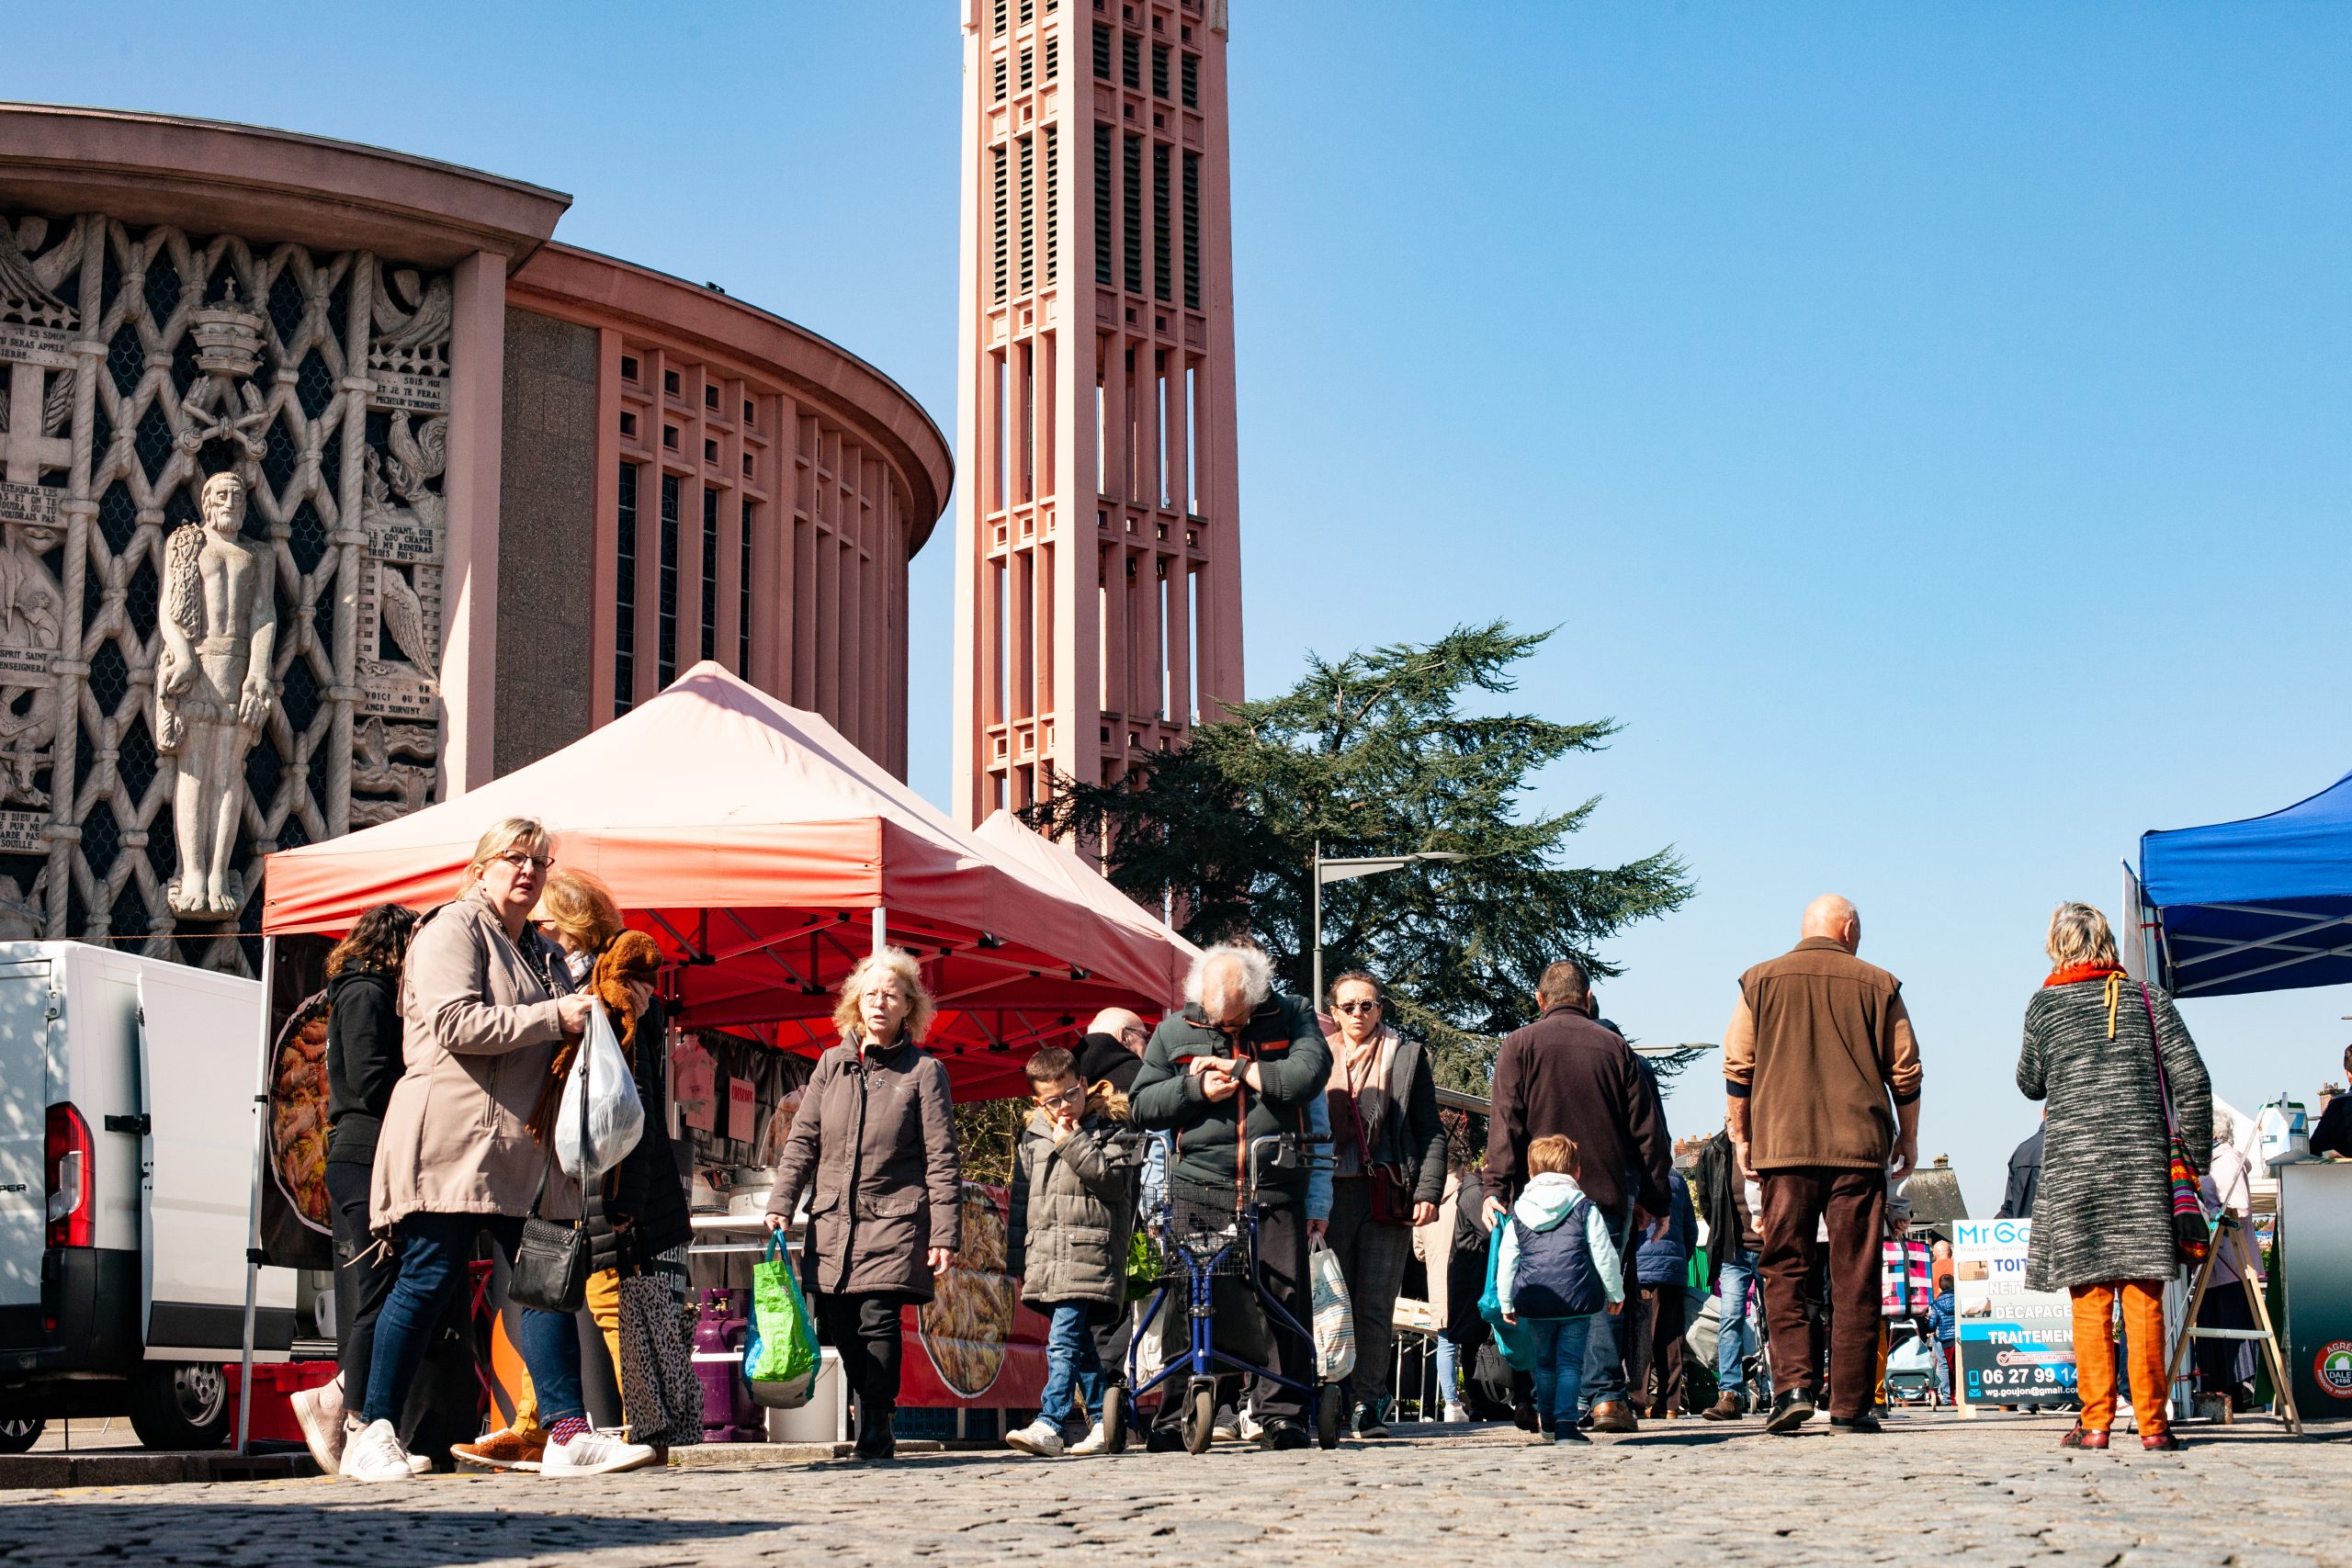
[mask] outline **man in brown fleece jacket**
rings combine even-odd
[[[1806,907],[1800,942],[1790,953],[1747,970],[1723,1044],[1730,1134],[1743,1176],[1758,1179],[1763,1194],[1761,1275],[1776,1394],[1767,1431],[1789,1432],[1815,1414],[1820,1356],[1816,1325],[1804,1315],[1803,1292],[1815,1262],[1817,1231],[1826,1228],[1831,1324],[1830,1420],[1833,1429],[1861,1433],[1880,1430],[1870,1411],[1875,1392],[1881,1256],[1888,1179],[1907,1175],[1916,1165],[1920,1061],[1897,979],[1854,956],[1861,937],[1860,916],[1849,899],[1827,894]]]

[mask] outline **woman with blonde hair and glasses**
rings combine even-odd
[[[581,1034],[591,1013],[586,994],[560,994],[561,960],[528,921],[553,862],[552,838],[537,820],[511,817],[493,825],[476,844],[459,897],[424,915],[412,936],[401,984],[405,1070],[384,1113],[373,1173],[371,1227],[397,1248],[400,1274],[379,1314],[360,1428],[345,1445],[341,1473],[353,1480],[396,1481],[411,1475],[409,1458],[395,1426],[443,1311],[464,1282],[479,1235],[486,1232],[511,1266],[528,1213],[569,1221],[579,1212],[579,1190],[529,1125],[560,1043]],[[525,1309],[517,1338],[549,1428],[543,1474],[572,1476],[638,1468],[653,1461],[652,1450],[589,1429],[580,1391],[579,1342],[570,1316]]]
[[[2174,1230],[2166,1094],[2186,1149],[2201,1156],[2211,1142],[2211,1101],[2207,1070],[2169,996],[2126,977],[2109,923],[2097,908],[2070,901],[2053,910],[2046,945],[2052,970],[2028,1003],[2017,1083],[2028,1099],[2045,1101],[2045,1150],[2029,1246],[2027,1288],[2071,1292],[2081,1416],[2061,1447],[2105,1450],[2119,1391],[2112,1318],[2120,1297],[2130,1354],[2130,1396],[2144,1450],[2176,1450],[2184,1446],[2169,1427],[2162,1292],[2178,1268]]]
[[[806,1190],[810,1216],[801,1272],[825,1339],[841,1352],[846,1382],[858,1400],[857,1458],[893,1458],[892,1416],[899,1389],[902,1306],[932,1299],[935,1275],[949,1267],[960,1244],[960,1173],[946,1071],[919,1045],[936,1010],[912,955],[887,949],[859,962],[842,984],[833,1018],[841,1041],[820,1056],[780,1156],[765,1221],[771,1231],[783,1231]]]
[[[585,1303],[604,1340],[632,1438],[649,1445],[661,1461],[671,1448],[702,1441],[701,1404],[677,1310],[685,1288],[684,1249],[691,1240],[690,1210],[667,1126],[666,1010],[653,988],[662,968],[659,949],[645,933],[628,930],[609,886],[590,873],[556,869],[547,878],[533,919],[560,966],[556,984],[601,999],[631,1073],[646,1117],[640,1137],[584,1198],[591,1258]],[[514,1424],[451,1450],[461,1467],[530,1470],[543,1464],[548,1438],[538,1415],[536,1386],[526,1380],[516,1393]],[[539,1137],[552,1125],[573,1051],[570,1040],[555,1054],[528,1124]]]

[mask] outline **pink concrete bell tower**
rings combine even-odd
[[[1113,782],[1144,755],[1169,749],[1243,694],[1234,404],[1225,0],[963,0],[964,43],[956,589],[955,813],[967,823],[1029,804],[1047,788],[1046,763],[1073,777]]]

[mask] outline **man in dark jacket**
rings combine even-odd
[[[1282,1134],[1307,1135],[1311,1105],[1323,1096],[1331,1059],[1313,1008],[1305,998],[1273,993],[1272,962],[1257,947],[1226,942],[1211,949],[1194,964],[1184,1010],[1163,1020],[1153,1033],[1135,1084],[1131,1105],[1137,1124],[1175,1135],[1170,1179],[1176,1207],[1231,1211],[1249,1189],[1247,1161],[1256,1165],[1261,1280],[1269,1294],[1301,1325],[1310,1318],[1305,1212],[1308,1170],[1304,1159],[1284,1168],[1274,1163],[1275,1145],[1251,1151],[1252,1141]],[[1303,1422],[1306,1398],[1296,1390],[1261,1377],[1252,1389],[1265,1442],[1274,1448],[1304,1448],[1313,1441]],[[1310,1342],[1266,1323],[1271,1369],[1302,1387],[1311,1381],[1315,1356]],[[1180,1419],[1182,1389],[1171,1387],[1151,1437],[1154,1447],[1167,1446]],[[1241,1303],[1220,1296],[1218,1314]]]
[[[2031,1219],[2042,1164],[2045,1129],[2038,1125],[2033,1134],[2016,1147],[2009,1160],[2007,1180],[2003,1201],[1995,1217],[1998,1219]]]
[[[1580,965],[1566,959],[1546,968],[1537,988],[1539,1021],[1507,1036],[1496,1059],[1486,1168],[1487,1224],[1508,1212],[1525,1181],[1525,1151],[1533,1138],[1562,1134],[1577,1142],[1580,1159],[1579,1185],[1621,1242],[1621,1256],[1630,1251],[1636,1212],[1656,1218],[1656,1230],[1663,1235],[1672,1204],[1668,1179],[1672,1156],[1656,1090],[1624,1039],[1591,1018],[1589,978]],[[1596,1431],[1625,1432],[1638,1427],[1628,1404],[1620,1317],[1595,1316],[1589,1334],[1585,1377]]]

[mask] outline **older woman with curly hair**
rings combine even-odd
[[[857,1457],[893,1458],[892,1415],[899,1390],[902,1307],[932,1299],[934,1275],[949,1267],[960,1244],[960,1173],[946,1069],[919,1046],[936,1008],[912,955],[888,949],[860,961],[843,983],[833,1016],[841,1042],[820,1056],[781,1155],[765,1219],[771,1231],[783,1231],[805,1190],[810,1201],[803,1272],[823,1335],[841,1353],[847,1382],[858,1400]]]
[[[2143,1449],[2170,1450],[2184,1446],[2169,1427],[2162,1292],[2177,1271],[2165,1098],[2168,1091],[2185,1148],[2200,1156],[2211,1143],[2211,1101],[2207,1069],[2169,997],[2125,976],[2108,920],[2091,905],[2065,902],[2052,912],[2046,948],[2053,969],[2028,1003],[2017,1083],[2028,1099],[2046,1101],[2045,1148],[2028,1252],[2027,1288],[2070,1292],[2082,1416],[2061,1441],[2068,1449],[2105,1450],[2115,1411],[2118,1381],[2112,1321],[2119,1297],[2131,1352],[2131,1395]]]

